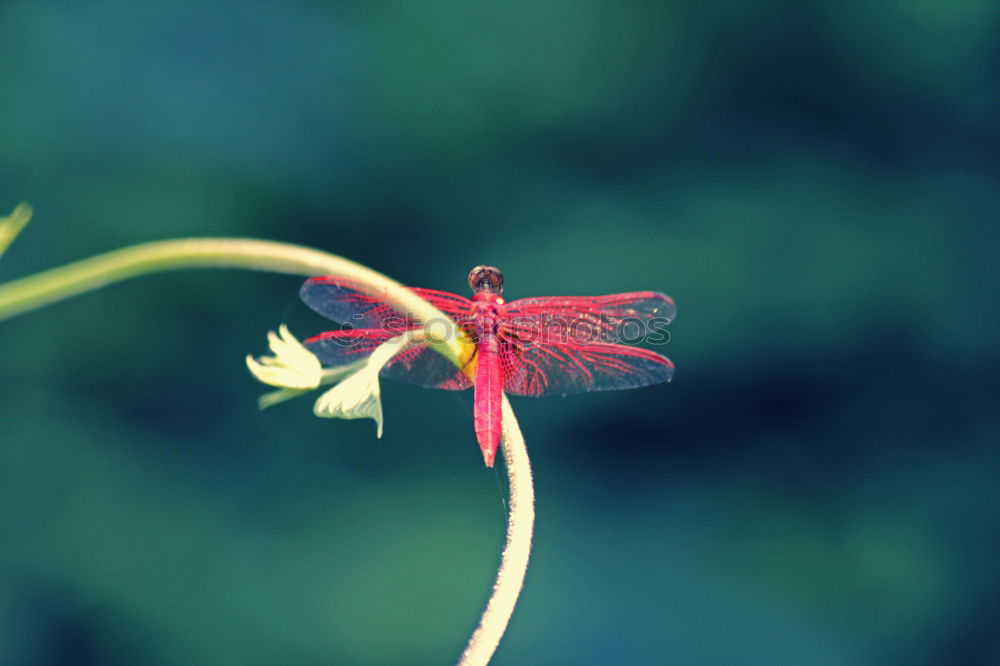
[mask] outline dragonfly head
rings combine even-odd
[[[503,277],[501,272],[496,267],[481,265],[472,269],[469,274],[468,281],[470,286],[476,293],[485,292],[494,293],[498,295],[502,294],[503,282]]]

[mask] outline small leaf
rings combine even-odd
[[[280,403],[294,398],[310,391],[310,389],[283,388],[262,395],[258,397],[258,407],[262,410]]]
[[[8,217],[0,217],[0,255],[1,257],[12,242],[22,230],[32,217],[33,211],[32,207],[26,202],[21,202]]]

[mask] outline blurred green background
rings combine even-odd
[[[536,467],[538,535],[525,592],[494,664],[909,665],[1000,663],[1000,521],[998,223],[1000,204],[1000,9],[996,2],[605,2],[55,2],[2,1],[0,17],[0,210],[31,200],[37,217],[0,263],[4,281],[131,243],[188,235],[253,236],[301,243],[345,255],[410,284],[465,293],[468,268],[486,262],[505,270],[508,297],[658,289],[675,297],[680,313],[666,352],[678,365],[674,383],[635,391],[514,402]],[[0,323],[0,662],[3,666],[233,664],[443,664],[457,658],[490,590],[503,537],[503,474],[484,469],[471,427],[471,396],[384,383],[385,437],[375,440],[373,423],[318,420],[306,398],[259,413],[243,356],[264,351],[265,333],[285,320],[302,337],[328,326],[297,300],[298,278],[245,272],[191,271],[141,278]]]

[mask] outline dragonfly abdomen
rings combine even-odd
[[[495,334],[489,333],[478,341],[477,365],[475,374],[474,397],[474,426],[478,442],[481,448],[487,466],[492,467],[500,439],[501,425],[502,380],[499,347],[499,343]]]

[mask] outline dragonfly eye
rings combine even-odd
[[[476,292],[487,291],[499,294],[502,292],[503,284],[503,277],[501,272],[496,267],[480,265],[474,268],[470,271],[468,279],[470,287]]]

